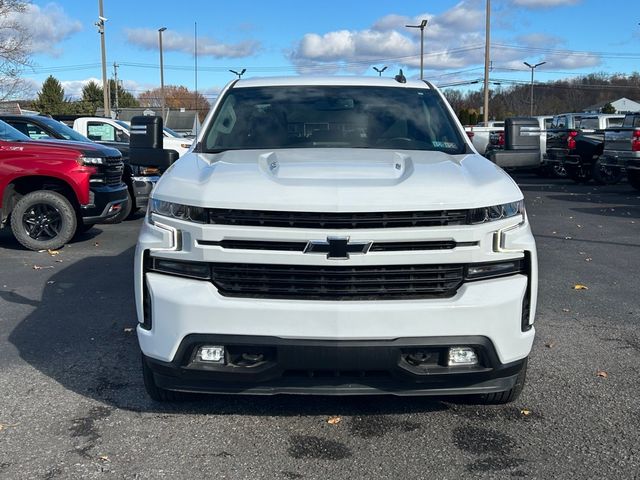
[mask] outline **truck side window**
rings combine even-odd
[[[95,141],[108,141],[122,143],[129,143],[129,135],[109,124],[101,122],[88,122],[87,127],[87,135],[90,140]]]
[[[607,128],[613,127],[617,127],[622,126],[623,120],[622,118],[608,118],[607,121]]]
[[[35,140],[46,139],[50,138],[47,132],[37,125],[29,122],[25,123],[26,131],[25,133],[31,138]]]

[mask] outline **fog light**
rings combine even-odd
[[[478,365],[478,357],[474,349],[470,347],[449,347],[448,364],[449,366],[466,365]]]
[[[199,348],[196,356],[197,360],[204,362],[220,363],[224,363],[225,355],[225,350],[224,346],[203,346]]]

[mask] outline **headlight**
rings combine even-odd
[[[82,165],[101,165],[105,164],[105,158],[101,157],[84,157],[84,156],[79,158],[78,162]]]
[[[520,200],[518,201],[494,206],[478,208],[469,210],[468,219],[468,224],[477,224],[499,220],[525,214],[524,200]]]
[[[199,223],[207,223],[207,213],[205,209],[201,207],[190,206],[156,199],[152,199],[150,203],[150,211],[151,213],[167,217]]]

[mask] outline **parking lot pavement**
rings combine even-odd
[[[0,232],[0,479],[100,478],[376,478],[640,478],[640,376],[639,372],[640,274],[640,194],[625,184],[609,187],[588,186],[524,175],[517,178],[524,192],[539,251],[540,287],[537,333],[524,392],[515,404],[496,407],[479,406],[452,399],[284,397],[207,397],[180,404],[158,404],[149,400],[143,390],[136,339],[132,281],[132,255],[141,219],[94,228],[58,253],[22,251],[6,230]],[[578,283],[589,289],[574,290]]]

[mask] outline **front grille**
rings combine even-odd
[[[222,295],[236,297],[330,300],[360,300],[426,298],[445,298],[453,296],[463,281],[464,273],[464,264],[423,265],[362,266],[350,267],[255,264],[211,263],[212,281]]]
[[[348,213],[306,212],[220,209],[209,209],[209,223],[216,224],[246,226],[331,229],[391,228],[460,225],[467,224],[468,210],[415,211],[405,212],[370,212]]]
[[[121,157],[107,157],[104,164],[97,166],[97,173],[91,178],[101,181],[99,182],[110,186],[119,185],[122,181],[122,177],[124,165]]]
[[[308,242],[286,241],[239,240],[231,239],[227,239],[219,241],[198,240],[198,244],[202,246],[217,246],[226,249],[280,251],[304,252]],[[376,252],[413,251],[442,250],[450,250],[458,247],[477,246],[479,242],[457,242],[453,240],[446,240],[442,241],[411,241],[389,242],[373,242],[369,251]]]

